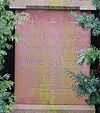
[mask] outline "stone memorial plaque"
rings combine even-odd
[[[16,28],[16,32],[20,34],[22,38],[20,41],[16,42],[15,47],[15,94],[16,98],[15,103],[18,104],[66,104],[85,104],[84,100],[79,100],[71,89],[71,86],[73,82],[68,78],[64,72],[64,69],[67,68],[71,69],[73,71],[81,71],[87,73],[89,73],[89,68],[85,63],[82,67],[78,65],[76,65],[76,62],[78,58],[78,53],[82,51],[85,51],[90,43],[91,30],[85,30],[79,26],[77,22],[70,15],[70,11],[65,11],[43,10],[26,10],[26,12],[30,14],[30,18],[23,24],[19,24]]]

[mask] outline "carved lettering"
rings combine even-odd
[[[35,34],[35,33],[31,36],[22,34],[22,33],[19,34],[23,37],[22,40],[33,40],[37,39],[37,40],[41,39],[48,40],[58,40],[62,41],[60,40],[67,41],[81,41],[79,42],[84,41],[82,42],[87,41],[88,37],[89,36],[83,35],[76,35],[74,36],[66,34],[49,34],[45,33],[41,34]]]
[[[80,26],[76,25],[77,24],[69,14],[69,11],[51,11],[45,10],[47,11],[41,10],[30,10],[26,11],[30,14],[30,17],[28,22],[26,22],[18,28],[18,32],[21,36],[22,38],[23,39],[18,42],[16,42],[16,53],[15,57],[16,63],[15,61],[16,70],[15,72],[17,80],[15,92],[18,97],[17,103],[21,103],[24,99],[25,104],[37,104],[35,103],[42,104],[48,104],[46,103],[53,104],[76,104],[73,102],[77,102],[76,97],[74,98],[73,93],[69,91],[73,82],[67,77],[66,77],[63,69],[68,68],[73,71],[83,71],[87,73],[89,70],[89,68],[85,63],[82,67],[76,64],[76,62],[78,59],[78,53],[86,50],[89,43],[90,33],[90,32],[91,31],[82,29]],[[71,103],[67,103],[68,98],[71,98],[67,96],[72,94],[73,98],[73,99],[70,99]],[[24,94],[21,94],[22,90],[26,91],[25,96],[21,96]]]

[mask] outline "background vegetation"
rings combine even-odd
[[[18,40],[19,36],[18,35],[13,33],[16,25],[17,25],[19,20],[21,21],[26,16],[25,13],[20,13],[22,14],[15,15],[13,11],[9,10],[9,5],[10,1],[8,0],[0,0],[0,113],[7,113],[11,110],[14,98],[14,96],[11,90],[12,90],[13,85],[14,85],[12,81],[10,79],[10,74],[6,73],[4,75],[3,71],[5,60],[5,56],[7,56],[7,51],[11,49],[12,47],[11,43],[9,43],[15,41],[13,40]]]
[[[76,92],[77,96],[82,98],[83,97],[88,97],[88,99],[86,99],[86,102],[90,105],[95,105],[96,111],[96,113],[100,113],[100,49],[99,51],[100,43],[100,10],[99,12],[100,6],[100,0],[92,0],[92,3],[96,6],[97,10],[93,12],[97,12],[94,14],[86,15],[86,13],[83,13],[81,16],[75,13],[72,13],[72,14],[74,17],[79,23],[79,25],[83,27],[83,29],[91,29],[92,31],[92,39],[91,39],[94,43],[89,47],[88,47],[86,51],[79,54],[79,59],[77,63],[79,65],[83,65],[84,62],[87,62],[87,65],[90,65],[91,69],[91,71],[89,75],[84,75],[84,73],[78,73],[76,72],[74,73],[67,69],[64,71],[67,72],[70,77],[75,80],[75,82],[72,86],[72,90]],[[97,38],[98,42],[98,46],[96,45],[95,38]]]

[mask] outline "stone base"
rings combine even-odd
[[[13,110],[12,113],[95,113],[95,110],[93,106],[89,107],[91,106],[83,105],[15,105]]]

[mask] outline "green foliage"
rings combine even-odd
[[[96,60],[97,58],[100,62],[100,50],[99,50],[95,47],[93,46],[91,46],[88,48],[87,49],[85,52],[81,52],[79,55],[79,60],[77,61],[77,65],[78,64],[82,65],[84,62],[85,60],[87,63],[88,64],[93,64]]]
[[[12,48],[12,47],[9,42],[13,41],[14,40],[18,40],[19,36],[16,34],[14,34],[12,33],[15,28],[15,27],[19,20],[21,20],[25,19],[26,15],[25,13],[20,13],[22,14],[15,15],[14,12],[7,10],[8,9],[9,1],[10,0],[0,0],[0,113],[8,113],[11,109],[11,107],[13,103],[14,97],[12,93],[11,94],[12,85],[13,87],[13,83],[10,79],[9,81],[9,76],[8,74],[2,75],[2,70],[4,66],[5,58],[5,57],[7,54],[7,50]]]
[[[75,81],[73,85],[72,86],[72,90],[76,92],[77,96],[82,98],[83,97],[90,97],[88,98],[90,99],[86,100],[88,104],[92,104],[92,105],[96,104],[100,104],[100,79],[99,78],[94,76],[95,75],[84,75],[84,74],[80,72],[81,73],[73,73],[67,69],[68,70],[65,70],[72,80],[73,79]]]
[[[11,109],[14,97],[14,96],[11,92],[11,90],[13,86],[13,82],[10,80],[9,79],[10,75],[9,77],[9,74],[5,74],[4,76],[0,77],[0,112],[3,113],[8,113]]]
[[[99,36],[100,34],[100,22],[98,18],[93,15],[95,14],[91,14],[87,16],[88,15],[84,12],[81,16],[73,12],[70,14],[74,16],[72,17],[76,17],[75,18],[79,23],[79,25],[86,29],[87,29],[91,28],[92,30],[93,37],[94,36]]]
[[[70,79],[74,79],[75,83],[72,85],[72,89],[76,92],[76,94],[80,97],[88,96],[89,98],[85,101],[89,104],[96,105],[100,105],[100,50],[93,46],[90,46],[86,51],[79,54],[79,60],[78,58],[77,64],[81,65],[85,62],[87,62],[87,64],[94,66],[96,61],[98,61],[98,65],[95,67],[94,67],[93,71],[90,72],[93,72],[89,75],[84,75],[84,74],[80,72],[81,73],[74,73],[68,70],[68,69],[64,71],[72,78]],[[92,29],[92,34],[93,36],[97,36],[99,39],[100,33],[100,22],[98,17],[94,17],[96,16],[93,14],[88,15],[85,13],[81,14],[83,15],[79,15],[76,13],[72,12],[71,14],[76,20],[77,21],[78,21],[80,26],[86,30],[88,29]],[[100,9],[100,0],[92,0],[93,4],[95,5],[97,9]],[[97,76],[98,74],[98,78]]]
[[[7,51],[5,50],[10,49],[11,49],[12,46],[7,42],[10,41],[11,41],[15,39],[15,37],[16,36],[12,35],[12,30],[13,32],[16,22],[15,24],[15,19],[16,17],[13,12],[9,11],[6,10],[6,8],[9,2],[6,0],[0,0],[0,112],[3,113],[8,113],[6,112],[10,111],[12,103],[13,103],[13,94],[11,92],[11,87],[13,86],[13,82],[9,80],[9,77],[6,73],[3,77],[2,73],[3,65],[5,61],[4,58],[6,54],[7,56]]]
[[[67,69],[65,69],[65,71],[67,74],[68,75],[69,75],[71,79],[75,81],[73,85],[72,86],[72,90],[75,91],[78,97],[88,97],[90,98],[85,101],[89,104],[95,105],[100,104],[100,81],[99,77],[96,77],[97,73],[100,73],[100,70],[96,69],[98,70],[92,70],[90,75],[84,75],[84,74],[80,72],[81,73],[76,73],[76,72],[74,73],[70,71]],[[94,63],[97,59],[99,63],[100,63],[100,50],[99,50],[95,47],[94,46],[90,46],[85,52],[80,53],[78,62],[76,62],[80,65],[81,65],[85,62],[87,62],[89,65],[94,64]],[[100,66],[100,64],[99,65],[97,66]]]
[[[88,104],[93,105],[100,105],[100,90],[99,93],[94,94],[90,96],[90,97],[87,101]],[[100,109],[100,108],[99,107],[99,109]]]
[[[95,16],[93,14],[89,16],[87,16],[85,12],[82,14],[82,16],[75,14],[77,13],[72,13],[74,17],[75,16],[76,19],[83,28],[93,28],[93,24],[95,19]]]
[[[95,4],[96,8],[100,9],[100,0],[91,0],[94,6]]]

